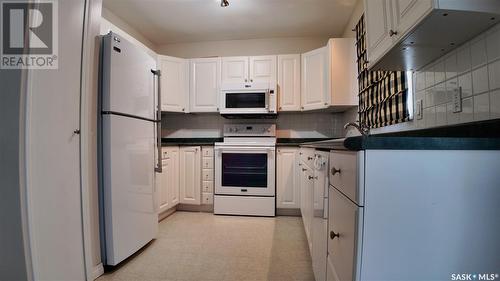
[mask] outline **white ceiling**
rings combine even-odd
[[[230,6],[225,8],[220,7],[220,0],[104,0],[104,7],[136,29],[154,44],[159,45],[175,43],[226,40],[251,39],[282,37],[332,37],[341,36],[347,24],[356,4],[356,0],[229,0]]]

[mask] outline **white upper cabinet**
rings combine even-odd
[[[277,56],[254,56],[249,58],[249,78],[251,83],[256,82],[267,82],[270,86],[274,88],[276,84],[276,71],[277,61],[276,63]]]
[[[328,66],[327,78],[328,83],[327,92],[325,103],[332,107],[338,111],[342,111],[346,109],[358,106],[358,83],[357,62],[355,39],[353,38],[335,38],[329,40],[327,45],[328,51],[328,57],[329,61]]]
[[[301,95],[301,110],[309,110],[325,108],[329,105],[326,100],[327,92],[327,56],[328,52],[326,46],[306,53],[302,54],[302,71],[301,88],[302,86]]]
[[[276,83],[276,56],[256,56],[252,57],[222,57],[222,83],[226,84],[229,83],[242,83],[265,82],[269,82],[272,89]]]
[[[364,0],[365,7],[367,50],[367,56],[369,67],[373,66],[377,62],[412,28],[421,21],[421,20],[433,7],[433,0]]]
[[[417,70],[456,48],[499,22],[500,1],[491,0],[487,1],[453,0],[364,0],[366,31],[366,43],[368,67],[371,70],[397,70],[402,71]]]
[[[366,40],[367,58],[368,62],[373,61],[382,56],[384,52],[390,48],[393,43],[393,39],[391,35],[392,23],[392,5],[391,0],[364,0],[364,2],[366,13],[365,17],[367,33],[366,34]]]
[[[433,7],[433,0],[392,0],[393,22],[394,26],[393,27],[395,38],[399,39],[402,36],[421,20]]]
[[[300,93],[301,95],[300,86],[300,75],[301,71],[300,66],[300,54],[292,54],[290,55],[278,55],[278,87],[278,94],[279,106],[278,111],[300,111]]]
[[[158,60],[158,64],[162,73],[161,76],[161,110],[169,112],[188,112],[189,92],[189,68],[188,61],[184,59],[165,56],[159,56]]]
[[[249,82],[249,62],[248,57],[222,57],[222,83],[242,83]]]
[[[277,187],[277,208],[300,209],[300,176],[298,163],[299,159],[298,155],[299,149],[294,147],[288,148],[279,147],[277,155],[277,173],[276,177]]]
[[[190,112],[217,112],[219,105],[218,106],[221,76],[221,58],[202,58],[198,59],[190,59]]]

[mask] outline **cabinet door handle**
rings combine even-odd
[[[309,181],[310,180],[315,179],[316,180],[319,178],[316,176],[308,176]]]
[[[250,82],[253,82],[253,79],[250,79]]]
[[[332,240],[336,237],[340,238],[340,233],[335,233],[334,231],[330,231],[330,237]]]
[[[307,159],[309,160],[313,160],[314,158],[309,156]]]
[[[307,169],[306,168],[302,168],[302,171],[307,171]]]
[[[340,169],[335,169],[337,168],[333,167],[332,166],[331,171],[332,176],[333,176],[338,173],[339,173],[340,175],[341,171]]]
[[[398,34],[398,32],[391,29],[389,32],[390,37],[391,37]]]

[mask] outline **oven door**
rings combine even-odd
[[[236,90],[234,91],[222,91],[220,114],[266,114],[271,113],[270,106],[269,90]]]
[[[215,147],[215,185],[215,193],[220,195],[275,196],[275,147],[260,147],[238,146]]]

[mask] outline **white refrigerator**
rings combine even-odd
[[[155,201],[155,172],[161,172],[160,149],[161,143],[160,112],[158,107],[160,97],[159,80],[160,72],[156,70],[156,60],[138,47],[115,34],[111,32],[103,37],[101,53],[101,150],[101,233],[104,265],[116,265],[150,242],[156,235],[158,227],[157,205]]]

